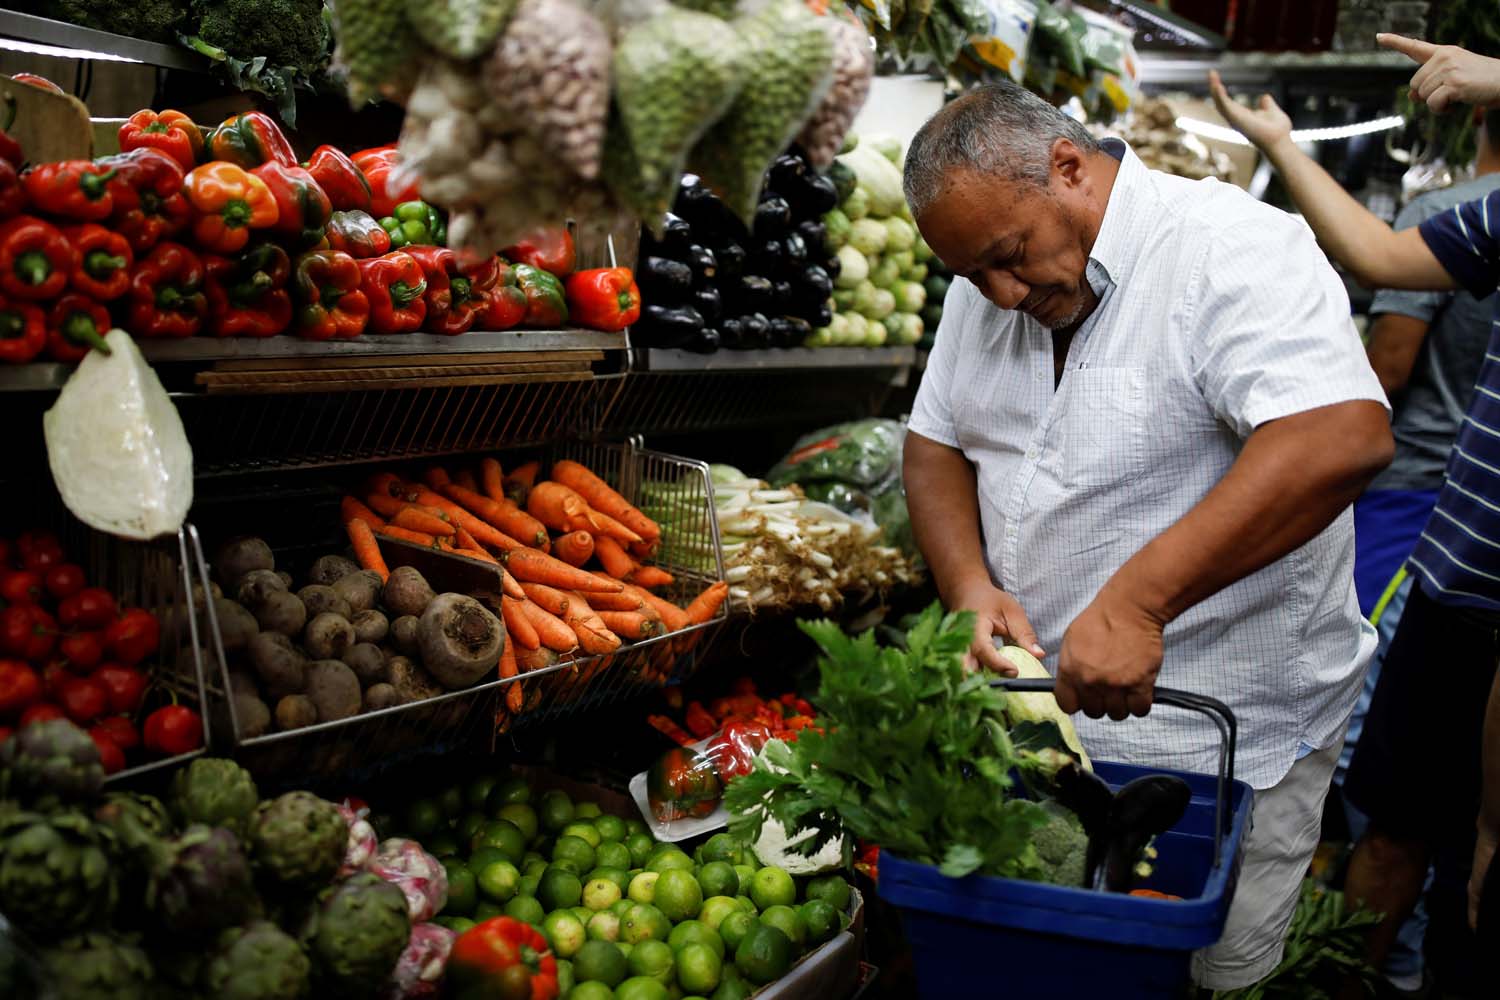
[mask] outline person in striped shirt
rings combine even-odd
[[[1397,932],[1418,901],[1430,857],[1437,851],[1439,877],[1428,905],[1436,929],[1445,906],[1475,923],[1483,891],[1500,881],[1490,864],[1500,832],[1500,762],[1485,759],[1485,719],[1500,656],[1500,322],[1495,319],[1470,404],[1448,460],[1443,487],[1407,564],[1417,582],[1391,643],[1345,784],[1345,794],[1371,820],[1351,859],[1345,888],[1349,899],[1385,915],[1368,939],[1367,958],[1378,967],[1384,962]],[[1500,189],[1456,206],[1408,229],[1393,230],[1359,203],[1291,141],[1291,121],[1267,95],[1254,110],[1231,101],[1216,74],[1210,80],[1214,101],[1225,118],[1267,155],[1326,251],[1366,286],[1440,291],[1461,288],[1480,298],[1500,286]],[[1500,62],[1458,48],[1384,35],[1378,40],[1421,63],[1411,83],[1411,93],[1437,111],[1453,103],[1500,105]],[[1445,897],[1441,849],[1456,840],[1469,867]],[[1491,753],[1500,753],[1500,734],[1490,734]]]

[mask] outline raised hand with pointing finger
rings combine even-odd
[[[1484,106],[1500,103],[1500,60],[1479,55],[1456,46],[1435,44],[1394,34],[1380,33],[1375,38],[1382,47],[1402,53],[1421,64],[1409,84],[1412,97],[1426,103],[1432,110],[1440,112],[1456,102]]]
[[[1269,95],[1262,95],[1257,107],[1250,107],[1237,102],[1228,94],[1218,73],[1211,70],[1209,76],[1210,93],[1216,107],[1227,122],[1263,151],[1268,151],[1283,140],[1289,141],[1292,123],[1290,118]]]

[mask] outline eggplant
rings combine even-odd
[[[779,239],[770,239],[755,244],[749,263],[749,269],[763,275],[773,274],[780,270],[786,259],[786,248],[783,241]]]
[[[706,327],[681,345],[681,349],[697,353],[707,354],[717,351],[721,345],[721,336],[718,330],[712,327]]]
[[[782,241],[785,253],[783,266],[789,269],[798,270],[810,259],[806,242],[799,234],[793,232],[787,234]]]
[[[755,211],[753,230],[755,237],[760,240],[768,240],[782,236],[790,229],[792,221],[791,207],[786,199],[778,195],[774,195],[760,202]]]
[[[632,333],[644,339],[649,347],[678,348],[702,331],[705,325],[703,317],[695,308],[688,306],[664,306],[652,303],[643,307],[640,318],[632,328]]]
[[[691,304],[703,317],[707,324],[716,324],[723,312],[721,294],[717,288],[711,286],[696,289],[691,296]]]
[[[830,301],[826,300],[815,308],[802,313],[802,318],[807,320],[812,327],[826,327],[832,322],[833,312]]]
[[[840,275],[842,271],[842,264],[840,259],[835,255],[824,260],[820,266],[823,271],[828,275],[830,279],[836,280]]]
[[[647,253],[670,258],[680,257],[692,243],[693,227],[686,219],[676,214],[669,212],[664,215],[662,237],[656,238],[648,228],[643,229],[641,243],[642,247]]]
[[[747,258],[747,253],[741,244],[731,241],[726,241],[715,245],[714,252],[718,267],[718,277],[720,281],[737,278],[743,273]]]
[[[799,274],[797,284],[800,292],[818,301],[826,301],[833,293],[833,280],[826,270],[822,267],[814,265],[808,265],[803,268]]]
[[[810,259],[821,259],[829,255],[826,246],[826,226],[818,219],[807,219],[797,224],[795,231],[805,242]]]
[[[742,321],[740,317],[724,317],[717,326],[720,336],[721,347],[728,349],[740,349],[743,345],[744,334]]]
[[[788,309],[793,305],[794,291],[791,282],[783,280],[777,280],[772,282],[774,302],[781,309]]]
[[[742,343],[745,349],[761,349],[770,346],[770,325],[765,315],[758,311],[741,316]]]
[[[748,238],[749,234],[745,225],[697,175],[688,174],[683,177],[672,210],[679,216],[685,219],[700,233],[722,234],[724,238],[742,241]]]
[[[726,288],[728,303],[734,312],[741,314],[765,312],[774,306],[774,287],[770,279],[757,275],[744,275]]]
[[[790,316],[781,316],[769,321],[769,334],[772,347],[787,348],[801,346],[811,334],[811,327],[805,320]]]
[[[693,287],[701,288],[713,284],[718,274],[718,265],[715,252],[701,245],[695,244],[689,247],[683,259],[691,270]]]
[[[838,190],[833,181],[826,177],[809,171],[796,207],[803,217],[819,217],[837,207],[840,201]]]
[[[768,170],[766,187],[787,198],[798,191],[805,182],[805,178],[809,171],[807,162],[799,157],[788,153],[777,157]]]
[[[636,272],[637,283],[644,294],[650,299],[673,303],[681,302],[687,299],[692,289],[693,281],[693,272],[689,265],[680,261],[656,256],[646,256],[638,265]]]

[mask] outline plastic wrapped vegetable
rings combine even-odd
[[[453,931],[433,923],[420,923],[413,927],[410,938],[380,996],[381,1000],[425,1000],[440,996],[443,975],[456,935]]]
[[[690,158],[700,175],[717,189],[731,210],[748,223],[753,216],[765,171],[799,132],[827,90],[832,74],[832,42],[824,21],[797,0],[770,0],[756,12],[734,22],[734,27],[747,46],[745,81],[732,106],[702,138]]]
[[[355,810],[345,803],[337,806],[340,814],[348,824],[349,832],[344,857],[337,874],[337,878],[345,878],[357,871],[364,869],[375,854],[378,846],[377,836],[373,827],[365,817],[366,810]]]
[[[660,232],[660,220],[671,204],[688,152],[705,131],[732,104],[744,78],[744,45],[723,21],[710,15],[663,5],[658,12],[623,31],[614,54],[613,66],[616,103],[639,170],[637,179],[616,182],[629,195],[628,203],[654,231]]]
[[[679,747],[665,752],[650,768],[647,778],[648,801],[656,819],[663,823],[682,818],[707,816],[717,808],[724,787],[712,759],[689,748]]]
[[[343,69],[352,106],[358,107],[377,97],[401,100],[410,93],[422,56],[421,42],[406,22],[407,0],[332,0],[332,17],[336,44],[334,62]]]
[[[798,137],[810,160],[820,170],[825,169],[834,161],[856,116],[868,97],[875,68],[875,57],[869,35],[861,24],[852,18],[835,17],[828,19],[827,28],[833,40],[833,77],[828,91]]]
[[[868,488],[883,483],[899,472],[904,428],[898,421],[877,418],[842,424],[820,430],[799,439],[790,452],[767,474],[770,483],[780,486],[795,482],[804,484],[825,480],[835,480]]]
[[[391,838],[382,842],[367,866],[369,870],[401,890],[407,901],[408,913],[414,924],[429,920],[441,911],[447,900],[447,877],[445,868],[416,841],[400,838]]]

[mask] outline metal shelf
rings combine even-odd
[[[188,49],[93,29],[37,16],[6,10],[0,20],[0,36],[65,49],[86,51],[114,61],[134,62],[172,69],[207,72],[210,64],[206,58]]]
[[[293,337],[243,338],[196,337],[177,340],[140,340],[141,353],[152,363],[185,363],[230,360],[264,360],[295,357],[364,357],[475,353],[585,351],[624,349],[626,345],[623,333],[608,333],[579,329],[547,330],[520,329],[503,331],[476,331],[457,336],[418,334],[362,337],[350,340],[308,341]]]
[[[19,392],[54,391],[61,388],[76,366],[68,364],[46,362],[0,367],[0,393]]]
[[[914,364],[916,355],[913,346],[872,348],[797,348],[745,351],[722,350],[711,354],[701,354],[678,350],[648,349],[642,352],[645,370],[655,372],[678,372],[711,371],[717,372],[834,369],[909,368]]]
[[[1406,56],[1396,52],[1372,51],[1331,53],[1230,53],[1179,57],[1161,56],[1143,57],[1140,61],[1140,83],[1143,87],[1190,86],[1206,89],[1208,70],[1216,69],[1229,87],[1250,86],[1274,81],[1303,80],[1347,84],[1351,77],[1367,82],[1396,82],[1414,72],[1417,66]]]

